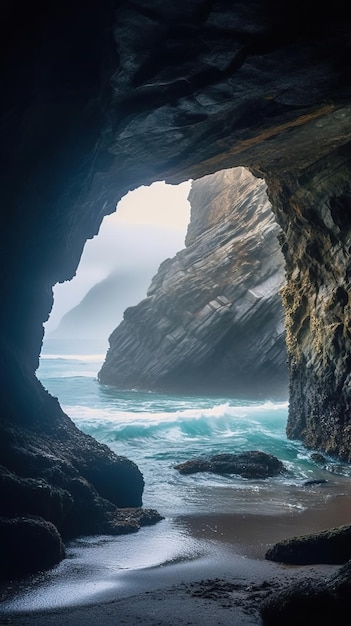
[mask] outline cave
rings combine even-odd
[[[26,573],[59,561],[64,551],[62,539],[94,532],[128,532],[157,518],[156,512],[142,510],[143,477],[133,463],[112,454],[109,449],[80,432],[36,378],[45,324],[53,305],[52,285],[74,277],[85,242],[97,234],[103,217],[115,210],[116,204],[128,191],[160,179],[173,184],[241,165],[265,180],[275,216],[282,231],[281,244],[285,259],[287,283],[283,293],[289,366],[289,400],[288,437],[301,439],[306,446],[351,461],[350,286],[350,125],[351,89],[349,72],[351,45],[349,8],[339,0],[332,7],[315,2],[220,2],[197,0],[162,3],[157,0],[78,2],[70,5],[39,2],[35,5],[5,2],[0,9],[6,37],[2,37],[3,95],[1,104],[2,190],[1,424],[0,437],[3,535],[7,543],[24,537],[15,560],[11,554],[14,572]],[[28,537],[47,546],[53,559],[43,563],[29,550],[24,564],[20,554]],[[123,524],[118,517],[121,506],[133,511]],[[39,515],[40,522],[25,518]]]

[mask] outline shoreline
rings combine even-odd
[[[140,624],[148,626],[200,625],[217,626],[258,626],[262,624],[259,612],[260,603],[271,593],[300,578],[314,578],[331,575],[340,567],[327,565],[292,567],[257,559],[235,556],[227,552],[227,561],[213,557],[195,559],[127,573],[124,586],[94,593],[96,597],[88,602],[38,611],[0,612],[0,625],[25,626],[94,626],[98,623],[104,626],[133,626]]]
[[[146,527],[132,535],[116,537],[94,537],[82,538],[69,544],[67,558],[54,569],[34,577],[26,584],[13,585],[8,598],[0,606],[0,625],[27,626],[88,626],[100,622],[102,626],[167,625],[216,625],[260,626],[259,604],[269,593],[299,578],[327,576],[338,570],[340,566],[321,565],[301,566],[287,566],[264,560],[264,555],[268,547],[279,540],[350,523],[351,495],[340,494],[314,508],[277,515],[203,514],[183,515],[166,519],[151,527]]]

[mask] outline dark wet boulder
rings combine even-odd
[[[142,526],[155,523],[162,518],[156,511],[141,508],[144,479],[139,469],[132,461],[116,455],[105,446],[79,431],[64,413],[59,436],[53,438],[51,427],[38,429],[21,429],[17,426],[8,424],[1,430],[0,455],[3,464],[0,468],[0,498],[1,516],[7,520],[10,537],[6,567],[2,565],[2,543],[0,547],[0,566],[4,570],[3,577],[20,577],[46,567],[35,554],[36,536],[40,534],[37,542],[41,551],[40,542],[45,534],[65,541],[81,535],[109,534],[120,535],[135,532]],[[27,537],[31,531],[36,531],[31,552],[22,551],[24,562],[11,556],[13,551],[11,538],[19,536],[19,546],[21,546],[21,537]],[[55,558],[47,563],[47,568],[56,563]],[[24,521],[41,519],[41,524]],[[51,404],[58,407],[57,401],[52,399]],[[62,558],[64,553],[59,550],[57,554]],[[45,520],[50,525],[45,527]]]
[[[330,626],[330,624],[342,624],[347,623],[346,616],[351,611],[351,561],[349,561],[336,573],[329,577],[312,580],[304,577],[297,583],[281,588],[266,598],[261,605],[260,612],[264,626],[294,626],[298,624],[308,624],[308,626]]]
[[[1,558],[0,579],[5,580],[24,576],[41,570],[45,570],[60,562],[64,555],[64,548],[61,537],[55,526],[41,518],[33,518],[18,517],[9,519],[0,517],[0,552]]]
[[[269,560],[282,563],[295,565],[320,564],[345,564],[351,557],[351,525],[346,525],[341,527],[323,531],[319,533],[315,533],[284,540],[279,542],[270,548],[266,553],[265,558]]]
[[[0,492],[1,512],[3,516],[11,517],[26,516],[39,516],[59,526],[63,524],[73,506],[73,499],[71,495],[67,490],[52,485],[42,478],[27,478],[18,476],[3,467],[0,467]]]
[[[328,481],[325,479],[310,479],[312,480],[307,480],[303,482],[303,486],[309,487],[312,486],[322,485],[327,483]]]
[[[298,624],[312,626],[330,626],[330,624],[340,624],[345,623],[339,619],[343,616],[343,609],[339,606],[335,597],[323,584],[316,581],[306,580],[301,580],[298,584],[294,584],[271,595],[263,602],[260,611],[264,626],[295,626]]]
[[[131,508],[125,508],[123,509],[116,509],[111,516],[107,516],[106,520],[101,528],[101,534],[123,535],[138,531],[142,527],[153,525],[165,518],[162,517],[155,509]]]
[[[348,600],[351,606],[351,560],[349,560],[331,577],[330,582],[330,587],[333,592],[338,594],[338,597],[341,599]]]
[[[192,474],[200,472],[208,472],[220,474],[232,474],[239,475],[244,478],[255,479],[262,479],[278,475],[284,472],[285,468],[282,462],[274,456],[260,451],[248,451],[238,454],[223,454],[215,455],[207,459],[193,459],[177,465],[174,467],[182,474]]]

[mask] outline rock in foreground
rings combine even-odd
[[[62,411],[56,399],[47,395],[45,407],[60,425],[54,436],[54,425],[43,418],[39,424],[35,421],[23,428],[2,420],[0,431],[0,492],[1,514],[0,552],[1,568],[0,578],[20,577],[52,566],[64,557],[63,542],[79,535],[111,534],[118,535],[134,532],[143,526],[155,523],[163,518],[155,511],[141,509],[144,480],[139,468],[130,460],[116,455],[106,446],[78,430],[71,420]]]
[[[0,575],[0,580],[5,580],[15,577],[24,576],[53,566],[62,560],[65,554],[64,546],[60,534],[55,526],[41,518],[0,518],[0,552],[1,556]]]
[[[279,542],[269,549],[266,554],[266,559],[277,562],[294,565],[323,564],[345,564],[351,557],[351,525],[347,525],[341,527],[328,530],[303,536],[296,537]]]
[[[260,610],[264,626],[295,626],[299,624],[303,626],[329,626],[333,624],[341,625],[348,623],[351,607],[351,560],[335,574],[327,578],[322,578],[318,581],[303,579],[297,584],[282,589],[278,592],[271,595],[262,603]]]
[[[174,467],[182,474],[192,474],[200,472],[208,472],[220,474],[235,474],[250,479],[262,479],[281,474],[285,471],[284,465],[275,456],[258,451],[250,451],[239,454],[221,454],[212,456],[208,460],[204,459],[196,459],[187,461]]]

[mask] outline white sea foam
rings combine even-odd
[[[179,410],[163,411],[159,409],[150,410],[151,406],[144,402],[140,405],[139,410],[134,410],[131,406],[128,410],[118,409],[118,401],[113,403],[113,398],[110,405],[95,407],[78,404],[72,405],[65,405],[65,411],[74,416],[84,420],[102,419],[102,413],[104,422],[123,423],[129,423],[133,422],[138,423],[159,423],[163,422],[174,423],[178,421],[191,421],[202,420],[205,418],[214,418],[220,419],[225,417],[229,420],[237,418],[241,420],[245,418],[247,425],[250,421],[250,417],[253,416],[256,424],[258,419],[264,420],[266,416],[266,412],[275,411],[281,411],[284,417],[287,409],[287,403],[283,403],[275,404],[267,403],[256,405],[238,406],[232,405],[228,402],[207,408],[203,407],[199,408],[195,407]],[[167,403],[165,400],[165,408]]]

